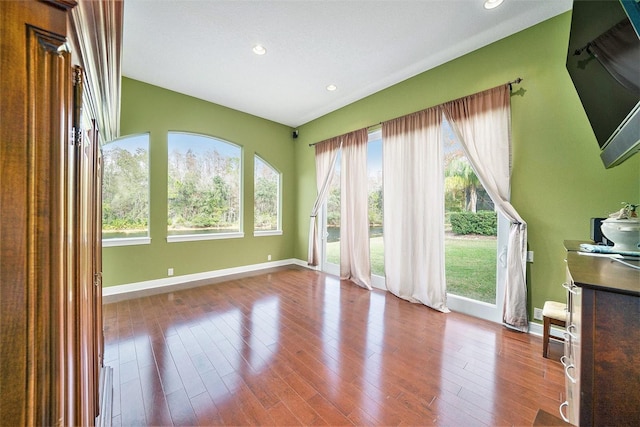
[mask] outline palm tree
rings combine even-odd
[[[466,157],[456,157],[450,161],[445,170],[445,190],[455,192],[460,191],[464,191],[465,197],[465,209],[475,213],[477,209],[477,197],[478,189],[481,188],[481,184],[469,162]]]

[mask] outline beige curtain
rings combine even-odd
[[[341,216],[340,239],[340,278],[350,280],[361,286],[371,290],[371,275],[369,241],[368,198],[367,152],[368,134],[367,129],[362,129],[343,136],[341,167]]]
[[[441,148],[441,112],[436,107],[399,118],[382,124],[383,144],[384,198],[384,218],[383,222],[385,238],[384,247],[386,286],[390,292],[403,299],[424,304],[439,311],[448,312],[446,304],[446,286],[444,264],[444,175]]]
[[[74,38],[71,43],[79,50],[80,64],[85,71],[84,103],[88,116],[96,120],[99,134],[99,141],[101,145],[114,139],[119,136],[119,126],[121,83],[121,65],[123,22],[123,14],[124,6],[122,0],[79,0],[77,5],[72,12],[72,21]]]
[[[316,180],[318,193],[311,212],[309,230],[308,265],[313,266],[319,265],[318,230],[317,217],[320,210],[326,199],[334,172],[336,163],[341,145],[342,137],[337,137],[322,142],[315,145]]]
[[[443,108],[466,153],[478,177],[497,208],[511,223],[507,251],[507,274],[505,286],[505,297],[503,311],[503,322],[508,326],[523,331],[528,331],[527,305],[526,270],[527,225],[509,201],[510,197],[510,92],[508,84],[490,90],[444,104]]]

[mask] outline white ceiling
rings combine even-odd
[[[125,0],[124,21],[123,75],[135,79],[291,126],[296,127],[399,82],[571,9],[572,0],[507,0],[495,10],[484,10],[482,0],[380,0],[376,1],[264,0]],[[254,44],[263,44],[267,50],[266,55],[258,56],[251,51]],[[336,84],[337,90],[331,93],[325,89],[328,84]]]

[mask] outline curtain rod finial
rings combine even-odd
[[[519,77],[514,80],[507,83],[509,87],[510,90],[512,90],[512,86],[513,84],[517,84],[521,83],[523,79]]]

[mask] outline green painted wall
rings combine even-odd
[[[176,276],[267,262],[267,255],[272,254],[272,261],[292,258],[296,231],[296,166],[291,128],[227,108],[124,77],[122,90],[121,135],[150,132],[150,182],[151,202],[150,223],[151,245],[112,247],[103,248],[104,286],[133,283],[167,277],[167,269],[172,267]],[[243,177],[244,183],[243,206],[244,239],[235,239],[166,243],[167,208],[167,131],[185,131],[217,137],[243,146]],[[253,166],[255,152],[282,173],[283,187],[282,236],[253,237]]]
[[[564,292],[560,285],[565,279],[563,239],[589,239],[589,218],[605,215],[620,208],[620,201],[640,202],[640,154],[616,168],[605,170],[600,161],[598,147],[565,66],[570,20],[568,12],[379,92],[300,127],[300,137],[295,143],[295,161],[298,166],[297,209],[298,223],[295,251],[296,258],[306,259],[308,219],[315,195],[314,151],[308,144],[397,117],[496,86],[519,77],[525,80],[515,87],[512,97],[512,130],[513,152],[512,203],[528,224],[529,249],[535,252],[535,262],[528,265],[529,305],[532,314],[532,307],[541,307],[546,299],[564,300]]]
[[[121,135],[151,132],[151,245],[105,248],[103,252],[105,287],[166,277],[167,268],[174,267],[176,276],[265,262],[268,253],[275,260],[293,258],[306,259],[308,218],[315,195],[315,170],[313,150],[308,144],[490,88],[519,77],[524,79],[512,95],[513,164],[512,203],[529,225],[529,249],[535,251],[535,262],[528,265],[530,313],[547,299],[563,300],[564,294],[560,285],[565,279],[563,239],[589,239],[589,218],[605,215],[619,208],[621,201],[640,202],[640,155],[613,169],[605,170],[599,159],[598,147],[564,65],[570,20],[568,12],[370,96],[300,127],[300,137],[294,141],[289,127],[133,80],[123,79]],[[203,133],[233,142],[244,147],[244,239],[166,243],[166,135],[169,130]],[[255,151],[283,173],[283,236],[253,238],[253,155]]]

